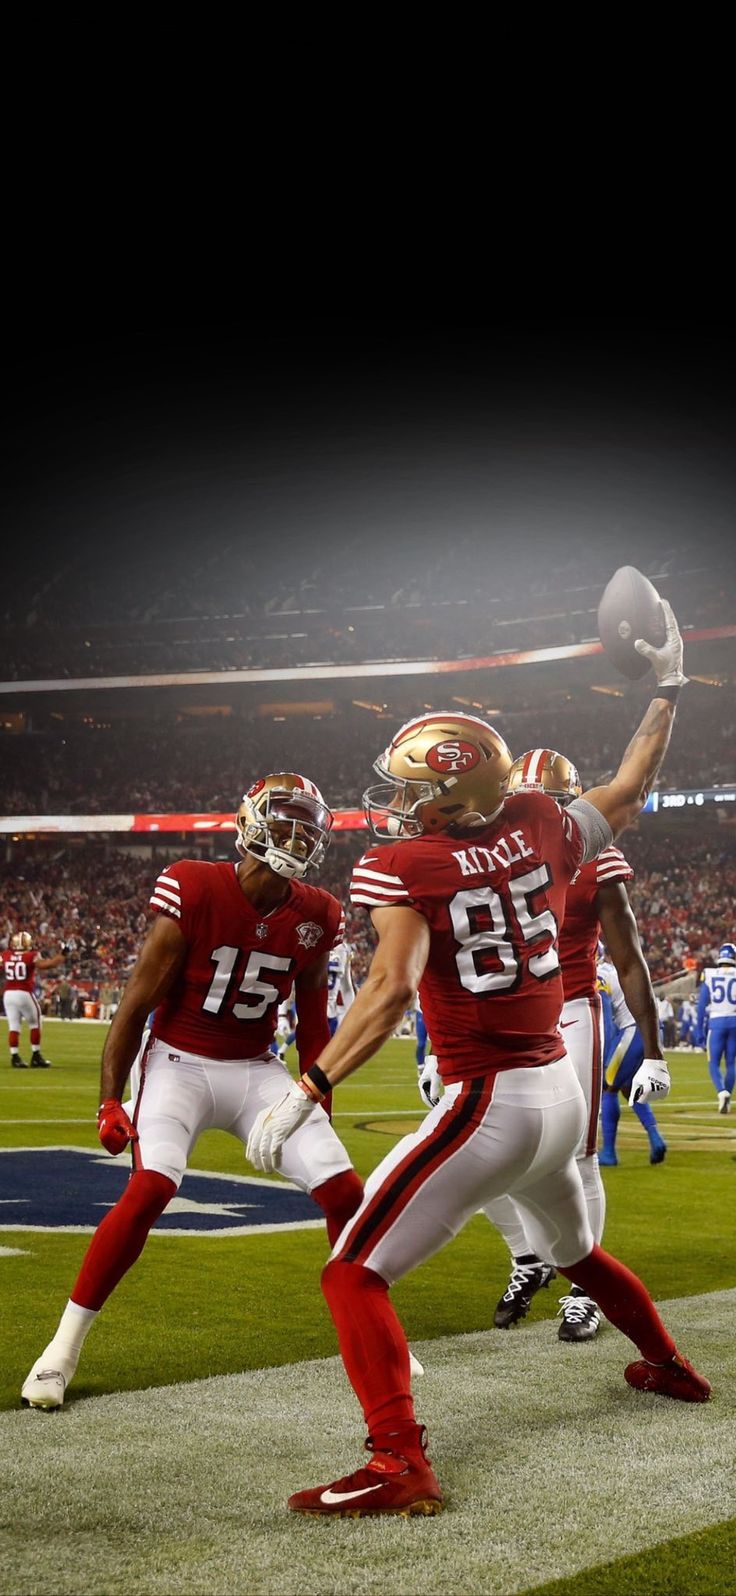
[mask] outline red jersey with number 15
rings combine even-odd
[[[545,794],[521,793],[508,799],[496,821],[459,839],[446,836],[414,839],[369,849],[355,867],[351,887],[351,902],[369,907],[401,905],[412,907],[426,918],[431,934],[428,961],[420,986],[423,1013],[444,1081],[450,1083],[494,1070],[541,1065],[563,1056],[565,1048],[558,1025],[564,995],[556,942],[568,885],[583,856],[584,844],[575,819]]]
[[[293,983],[305,968],[329,952],[340,933],[341,906],[333,896],[322,889],[293,880],[284,902],[268,914],[261,914],[245,896],[239,884],[236,863],[183,860],[162,870],[150,899],[151,909],[174,919],[187,941],[186,961],[174,989],[155,1011],[152,1033],[174,1047],[213,1059],[246,1059],[265,1054],[274,1038],[279,1004],[288,998]]]
[[[5,990],[17,991],[21,990],[33,993],[35,985],[35,961],[37,956],[35,951],[17,952],[10,949],[2,951],[2,963],[4,968],[5,984]]]

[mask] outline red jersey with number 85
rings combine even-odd
[[[340,903],[323,889],[292,880],[285,902],[267,914],[260,913],[245,896],[238,882],[236,863],[183,860],[162,870],[150,899],[151,909],[174,919],[188,942],[185,964],[174,988],[155,1011],[152,1034],[185,1051],[216,1059],[251,1059],[265,1053],[274,1037],[279,1003],[288,999],[292,984],[305,968],[330,950],[339,936],[342,915]]]
[[[419,989],[428,1032],[445,1082],[450,1083],[498,1069],[543,1065],[566,1052],[558,1026],[564,996],[557,946],[558,928],[564,916],[567,887],[585,852],[582,836],[575,820],[546,795],[521,793],[510,798],[495,821],[458,839],[447,836],[410,839],[367,850],[354,869],[351,887],[352,904],[371,907],[410,906],[426,918],[431,934],[428,960]]]

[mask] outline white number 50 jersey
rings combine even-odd
[[[707,986],[709,997],[709,1018],[711,1025],[714,1020],[731,1019],[736,1017],[736,966],[722,966],[707,968],[703,974],[703,983]]]

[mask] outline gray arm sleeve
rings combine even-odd
[[[584,841],[584,854],[581,863],[586,863],[595,858],[613,842],[613,831],[602,813],[593,805],[583,798],[576,798],[567,807],[566,812],[574,817]]]

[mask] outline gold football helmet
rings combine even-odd
[[[286,878],[302,877],[311,869],[316,869],[323,859],[334,819],[317,786],[297,773],[276,773],[260,779],[245,794],[236,816],[237,850],[266,862],[275,873]]]
[[[369,826],[379,841],[389,836],[405,838],[459,831],[483,825],[495,817],[502,808],[512,757],[505,741],[490,725],[479,718],[450,712],[415,719],[403,725],[373,766],[384,782],[367,789],[362,798]]]
[[[563,755],[552,749],[536,748],[519,757],[512,766],[508,784],[509,795],[515,792],[545,792],[560,804],[565,805],[582,794],[582,784],[576,767]]]
[[[20,931],[12,936],[11,941],[11,947],[14,951],[23,952],[30,951],[33,946],[33,939],[30,933],[26,931]]]

